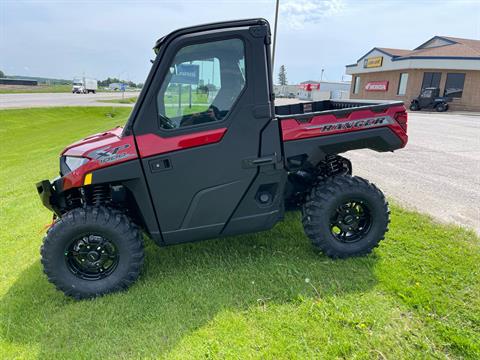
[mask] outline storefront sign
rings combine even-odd
[[[305,84],[300,84],[300,88],[306,91],[310,91],[309,92],[313,90],[320,90],[320,84],[319,84],[303,83]]]
[[[368,58],[364,60],[364,68],[374,68],[381,67],[383,63],[383,56],[377,56],[379,57],[374,57]]]
[[[365,86],[365,90],[368,91],[387,91],[388,89],[388,87],[389,81],[371,81],[373,82],[368,82]]]

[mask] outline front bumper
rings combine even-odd
[[[59,179],[55,179],[52,184],[49,180],[44,180],[36,184],[37,191],[42,202],[45,207],[53,212],[59,216],[61,215],[61,197],[58,195],[61,191],[61,181],[60,177]]]

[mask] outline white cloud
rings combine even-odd
[[[289,0],[284,3],[280,2],[280,11],[283,17],[281,21],[291,28],[296,29],[301,29],[310,24],[314,24],[318,22],[323,18],[336,15],[342,12],[345,8],[344,0]]]

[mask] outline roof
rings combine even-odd
[[[402,49],[386,48],[375,48],[377,49],[392,56],[403,56],[411,51],[409,50]]]
[[[435,36],[424,44],[408,53],[402,56],[416,57],[420,56],[439,57],[455,57],[476,58],[480,58],[480,40],[466,39],[447,37]]]
[[[377,47],[374,48],[360,58],[357,62],[364,58],[373,51],[376,50],[392,57],[392,61],[420,58],[445,58],[468,59],[480,59],[480,40],[459,38],[447,36],[435,36],[430,39],[413,50]],[[348,65],[346,67],[356,66],[356,64]]]

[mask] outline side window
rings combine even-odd
[[[465,73],[447,73],[447,77],[445,86],[444,95],[445,96],[449,97],[460,98],[462,97],[465,79]]]
[[[223,120],[229,112],[245,86],[245,58],[243,42],[239,39],[228,39],[185,46],[178,51],[163,82],[157,97],[158,113],[161,128],[171,129]]]
[[[399,83],[397,91],[397,95],[401,96],[406,94],[406,90],[408,81],[408,73],[401,73],[400,76]]]
[[[355,76],[354,82],[353,93],[354,94],[358,94],[360,89],[360,78],[359,76]]]

